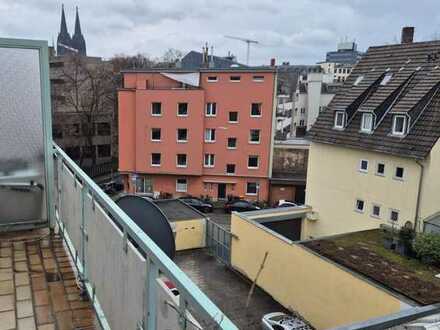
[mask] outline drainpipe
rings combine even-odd
[[[424,166],[421,162],[417,160],[416,163],[419,165],[421,170],[419,180],[418,191],[417,196],[416,207],[415,220],[414,225],[416,232],[418,231],[419,221],[420,207],[420,203],[422,186],[424,171]]]

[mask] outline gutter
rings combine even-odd
[[[421,172],[420,171],[418,190],[417,194],[416,207],[416,211],[415,215],[414,228],[416,232],[417,232],[419,225],[420,204],[421,196],[422,185],[423,181],[424,171],[424,165],[418,160],[416,160],[416,163],[420,166]]]

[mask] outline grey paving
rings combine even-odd
[[[208,255],[204,249],[198,250],[194,250],[178,252],[175,261],[180,268],[191,278],[212,301],[241,329],[261,329],[261,319],[263,315],[271,312],[282,311],[287,311],[269,295],[257,287],[254,292],[250,303],[249,308],[245,308],[247,296],[252,283],[239,274],[231,270],[219,262],[213,257]]]
[[[213,210],[215,211],[211,213],[207,213],[206,216],[213,222],[223,227],[227,230],[230,231],[231,223],[231,215],[223,212],[223,210]]]

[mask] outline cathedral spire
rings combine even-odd
[[[57,41],[57,55],[64,55],[70,52],[69,49],[71,46],[71,38],[69,33],[68,32],[65,15],[64,9],[64,5],[62,5],[60,30],[58,34]]]
[[[77,49],[79,54],[82,55],[86,56],[86,45],[85,40],[82,34],[81,29],[79,16],[78,7],[76,7],[75,29],[74,36],[73,34],[72,41],[72,47],[76,49]]]
[[[76,10],[75,27],[75,34],[79,34],[79,35],[83,34],[81,33],[80,18],[79,20],[78,6],[76,6]]]
[[[64,4],[62,4],[61,18],[60,33],[61,34],[68,34],[68,31],[65,16],[64,8]]]

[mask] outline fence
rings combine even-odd
[[[206,232],[206,246],[212,255],[216,257],[225,264],[229,266],[231,265],[231,233],[225,229],[221,226],[207,219]]]

